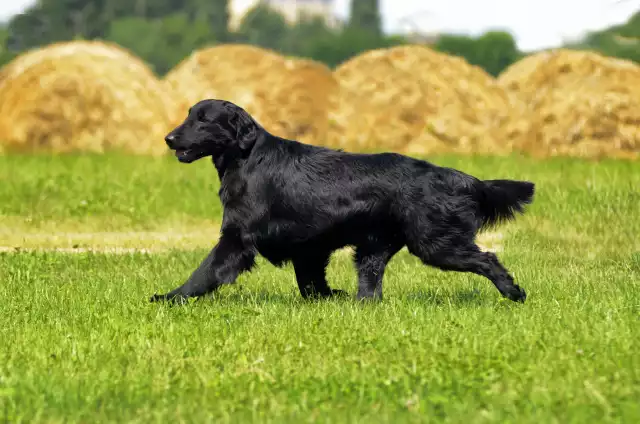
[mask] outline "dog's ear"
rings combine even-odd
[[[243,152],[247,152],[252,149],[258,137],[258,127],[250,115],[243,109],[234,105],[231,109],[231,115],[229,121],[230,125],[235,129],[238,145]]]

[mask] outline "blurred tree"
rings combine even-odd
[[[476,52],[477,62],[473,64],[483,67],[489,74],[496,76],[506,68],[520,59],[522,55],[518,49],[516,41],[510,33],[499,31],[488,31],[476,40]]]
[[[6,49],[6,44],[8,40],[9,36],[8,28],[4,24],[0,23],[0,51],[5,51]]]
[[[204,19],[210,24],[212,33],[217,41],[221,42],[225,42],[230,40],[229,25],[230,16],[229,7],[229,0],[188,0],[188,8],[191,20]]]
[[[36,5],[15,16],[9,21],[7,26],[8,34],[7,47],[12,51],[17,53],[43,44],[49,40],[48,36],[51,25],[50,21],[40,6]]]
[[[634,61],[640,64],[640,11],[638,11],[624,24],[614,26],[603,30],[590,33],[581,42],[567,45],[565,47],[577,49],[586,49],[596,51],[604,55],[622,58]]]
[[[349,27],[353,29],[369,32],[372,35],[378,37],[382,35],[382,28],[379,7],[379,0],[351,0],[351,4],[349,22]]]
[[[106,2],[111,4],[102,8],[103,11],[107,8],[113,11],[114,18],[125,17],[159,18],[185,9],[185,0],[107,0]]]
[[[15,16],[9,21],[10,47],[22,50],[55,42],[79,38],[92,38],[99,37],[103,34],[108,22],[103,16],[103,10],[106,6],[111,4],[109,0],[39,0],[35,5],[27,9],[21,14]]]
[[[285,19],[280,13],[274,10],[264,3],[260,2],[246,13],[239,25],[236,35],[236,40],[245,43],[247,43],[266,48],[282,51],[287,42],[287,38],[290,28]]]
[[[329,28],[321,17],[307,16],[302,16],[301,19],[289,28],[287,34],[285,41],[281,47],[281,51],[287,54],[308,57],[314,57],[315,46],[319,41],[333,36],[334,32]]]
[[[45,14],[51,19],[51,30],[55,32],[53,37],[57,40],[65,40],[79,37],[90,39],[102,36],[107,28],[107,21],[102,19],[102,13],[108,0],[41,0]],[[51,12],[47,11],[50,7]]]
[[[621,36],[632,38],[640,38],[640,10],[633,15],[632,15],[628,21],[624,24],[619,26],[615,26],[610,30],[618,33]]]
[[[370,50],[390,47],[406,43],[405,39],[401,37],[372,37],[368,31],[359,30],[354,28],[347,28],[342,31],[330,32],[324,36],[310,40],[306,50],[301,55],[306,56],[324,63],[331,67],[335,67],[339,65],[352,57]]]
[[[133,52],[151,65],[157,74],[163,75],[190,54],[193,50],[201,48],[213,41],[214,37],[208,22],[202,17],[192,22],[186,13],[175,13],[162,18],[152,19],[137,17],[129,17],[118,19],[112,22],[106,38],[128,48]]]
[[[0,28],[0,68],[9,62],[15,57],[15,53],[12,52],[8,47],[9,31],[6,25],[1,25]]]
[[[322,19],[307,17],[292,25],[287,24],[284,17],[261,2],[247,13],[236,34],[230,34],[228,29],[230,0],[39,0],[22,14],[14,16],[3,31],[5,38],[0,59],[4,60],[27,49],[63,40],[105,38],[123,45],[149,61],[158,73],[162,73],[197,48],[216,42],[244,42],[276,50],[284,53],[312,58],[333,66],[367,50],[405,43],[403,37],[388,37],[383,34],[378,0],[351,0],[350,20],[344,29],[329,28]],[[482,67],[495,76],[521,56],[513,39],[508,33],[493,31],[476,38],[454,35],[443,35],[435,46],[440,51],[464,57],[471,63]],[[640,11],[625,23],[590,34],[581,42],[568,47],[595,50],[607,55],[622,57],[640,62]]]
[[[388,37],[371,35],[370,31],[348,26],[343,29],[330,28],[322,17],[304,15],[293,25],[289,26],[285,24],[286,33],[281,42],[274,49],[284,54],[310,58],[324,63],[331,67],[336,66],[353,56],[368,50],[387,47],[407,42],[403,37]]]
[[[154,18],[164,18],[174,13],[185,12],[193,22],[206,18],[213,29],[211,33],[223,39],[227,33],[228,19],[228,0],[39,0],[35,5],[27,9],[23,14],[15,16],[9,23],[9,29],[13,42],[20,50],[53,42],[78,38],[92,39],[105,37],[114,20],[127,17]]]
[[[187,11],[190,7],[193,0],[97,0],[104,2],[100,8],[105,16],[109,16],[114,19],[116,18],[129,17],[158,18],[174,13],[183,11]]]
[[[496,76],[507,67],[521,58],[521,54],[518,49],[515,41],[509,33],[498,31],[490,31],[477,38],[458,35],[444,35],[439,38],[435,45],[435,49],[441,52],[462,57],[466,59],[471,64],[479,66],[492,75]]]
[[[439,36],[434,46],[433,47],[437,50],[444,53],[451,54],[463,57],[468,61],[475,60],[475,50],[474,52],[475,44],[475,40],[469,36],[448,34],[444,34]]]

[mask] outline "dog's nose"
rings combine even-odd
[[[175,135],[171,134],[170,134],[165,137],[165,141],[169,147],[173,147],[173,143],[174,143],[176,139]]]

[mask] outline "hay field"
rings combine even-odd
[[[498,78],[498,83],[516,97],[521,103],[506,127],[506,139],[517,149],[537,156],[558,155],[585,157],[604,157],[637,158],[640,150],[640,66],[630,61],[605,57],[597,53],[557,49],[527,57],[504,71]]]
[[[326,137],[328,122],[329,99],[332,92],[337,86],[330,69],[322,64],[309,60],[285,57],[269,50],[247,45],[221,45],[197,51],[173,69],[164,80],[177,97],[185,100],[176,103],[173,119],[177,124],[183,120],[189,106],[204,98],[217,98],[229,100],[243,107],[269,131],[283,137],[292,138],[309,143],[318,143]]]
[[[640,362],[637,332],[640,309],[640,215],[638,191],[640,176],[632,162],[611,160],[592,162],[564,158],[544,159],[435,156],[431,160],[488,178],[526,178],[538,183],[537,198],[525,217],[482,236],[481,241],[496,252],[530,294],[524,306],[502,301],[490,283],[476,276],[440,272],[423,266],[404,251],[392,260],[386,275],[384,302],[360,307],[351,299],[303,303],[296,291],[292,268],[277,269],[260,260],[258,269],[214,297],[179,309],[146,303],[149,294],[176,286],[196,267],[214,241],[221,217],[214,169],[207,160],[183,167],[170,157],[148,158],[111,153],[59,156],[9,154],[0,158],[0,295],[3,300],[0,329],[0,414],[6,422],[336,422],[445,422],[528,423],[567,422],[630,423],[640,421]],[[334,256],[328,274],[332,285],[355,295],[355,275],[346,251]]]
[[[277,135],[312,144],[337,147],[353,151],[392,151],[417,155],[448,153],[504,155],[516,152],[535,157],[565,156],[637,159],[640,155],[640,66],[627,61],[605,57],[595,53],[560,49],[530,55],[507,69],[496,79],[459,57],[442,54],[424,46],[410,45],[364,52],[332,70],[319,63],[305,59],[286,57],[270,50],[242,44],[218,45],[193,52],[160,81],[142,61],[119,47],[97,42],[68,42],[27,53],[0,70],[0,151],[103,151],[118,150],[151,155],[165,154],[164,135],[183,120],[190,105],[204,98],[221,98],[233,101],[248,110],[265,128]]]
[[[496,130],[501,127],[509,116],[510,100],[505,90],[498,86],[495,80],[480,68],[468,64],[463,59],[436,52],[429,48],[421,46],[402,46],[386,49],[374,50],[360,55],[339,66],[334,73],[340,85],[334,96],[334,108],[331,112],[331,144],[354,150],[390,150],[404,153],[421,154],[444,152],[503,153],[505,149]]]
[[[91,152],[103,152],[109,150],[120,150],[136,154],[157,155],[167,152],[163,137],[169,129],[170,100],[162,85],[145,63],[117,45],[93,41],[75,41],[59,43],[27,52],[15,59],[0,70],[0,145],[6,150],[26,152],[47,151],[55,153],[80,151]]]

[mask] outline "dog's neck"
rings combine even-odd
[[[247,152],[242,152],[239,148],[227,149],[220,153],[212,155],[212,161],[218,173],[220,181],[230,170],[239,168],[244,161],[248,160],[255,148],[271,135],[261,127],[259,127],[258,135],[252,149]]]

